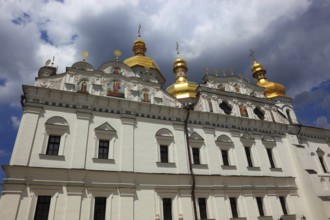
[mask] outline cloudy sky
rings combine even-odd
[[[201,82],[205,67],[227,71],[233,67],[235,74],[241,73],[251,77],[250,67],[252,62],[249,56],[250,47],[254,49],[256,59],[264,65],[267,70],[268,79],[285,84],[288,97],[292,97],[299,119],[301,123],[330,129],[330,73],[330,0],[248,0],[194,0],[86,0],[48,0],[1,0],[0,5],[0,131],[1,138],[0,149],[0,164],[8,164],[22,112],[18,99],[22,93],[21,84],[32,85],[39,69],[46,60],[55,56],[55,64],[60,72],[64,72],[66,67],[82,59],[81,52],[86,50],[90,53],[87,61],[97,68],[103,63],[114,59],[113,52],[116,48],[122,51],[121,61],[132,55],[131,49],[137,34],[138,24],[142,25],[141,34],[147,45],[147,55],[155,59],[167,81],[165,87],[174,81],[172,63],[176,56],[175,45],[176,41],[180,42],[181,56],[186,59],[189,68],[188,77],[190,81]]]

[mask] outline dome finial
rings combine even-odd
[[[255,51],[252,49],[250,49],[250,56],[254,62],[255,60],[256,62],[255,55],[254,57]]]
[[[132,49],[135,55],[138,55],[145,56],[145,53],[147,50],[145,42],[141,39],[141,26],[139,23],[138,30],[138,39],[134,41],[133,49]]]
[[[138,36],[140,39],[141,35],[140,33],[141,29],[141,24],[139,24],[138,29]]]
[[[177,57],[180,57],[179,46],[179,42],[176,42],[176,45]]]
[[[83,59],[83,61],[86,61],[86,59],[88,56],[89,55],[87,51],[83,51],[82,53]]]

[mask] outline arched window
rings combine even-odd
[[[226,135],[221,135],[217,138],[216,143],[218,147],[219,147],[222,161],[222,168],[227,169],[225,168],[230,168],[234,169],[236,168],[235,163],[234,152],[234,145],[231,139]]]
[[[205,158],[204,155],[205,153],[203,148],[204,144],[204,139],[197,133],[195,132],[191,134],[189,138],[189,144],[190,142],[192,160],[193,164],[199,165],[202,164],[206,164]]]
[[[219,105],[219,106],[223,111],[225,114],[230,115],[232,111],[232,107],[229,105],[227,101],[222,101]]]
[[[46,134],[44,140],[43,148],[42,150],[42,154],[54,156],[63,156],[64,152],[66,136],[69,132],[69,126],[67,122],[64,118],[58,116],[54,116],[46,121],[45,126]]]
[[[173,148],[174,142],[174,136],[172,132],[169,129],[163,128],[159,130],[158,130],[155,135],[158,143],[158,163],[174,163],[174,152]]]
[[[265,114],[263,110],[261,110],[261,108],[257,106],[258,107],[255,107],[253,111],[257,117],[261,120],[264,120],[264,116]]]
[[[287,118],[288,118],[290,124],[292,124],[292,120],[291,116],[290,111],[289,109],[286,109]]]

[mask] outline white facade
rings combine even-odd
[[[22,101],[24,111],[10,163],[4,167],[6,177],[0,202],[1,219],[35,219],[39,197],[50,196],[48,219],[94,219],[96,198],[105,198],[105,219],[115,220],[120,219],[130,220],[151,219],[167,220],[164,202],[169,201],[171,219],[195,219],[194,213],[196,209],[196,219],[205,219],[202,201],[206,202],[206,219],[254,219],[300,219],[304,216],[308,219],[318,220],[330,218],[330,176],[329,143],[330,131],[299,125],[289,97],[265,98],[262,88],[235,76],[225,76],[221,77],[206,75],[198,89],[198,97],[194,106],[190,110],[162,89],[162,77],[151,71],[146,73],[142,67],[131,68],[123,63],[109,61],[96,70],[87,62],[78,62],[61,74],[55,75],[51,66],[40,70],[34,86],[23,86],[24,97]],[[58,150],[50,151],[50,137],[60,137]],[[108,143],[106,158],[102,158],[100,142]],[[263,215],[258,207],[257,199],[262,201]],[[233,200],[236,204],[237,216],[233,216]]]

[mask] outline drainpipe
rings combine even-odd
[[[197,208],[195,191],[196,185],[195,175],[193,171],[191,154],[190,153],[190,149],[188,131],[188,123],[190,112],[190,110],[193,110],[193,105],[188,105],[184,107],[187,113],[186,118],[184,122],[184,131],[185,133],[187,150],[189,163],[189,167],[192,180],[192,188],[191,192],[193,203],[194,214],[195,220],[197,220]]]

